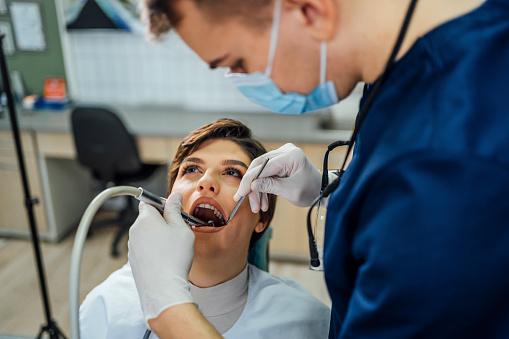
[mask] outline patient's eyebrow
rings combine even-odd
[[[194,157],[187,157],[189,158],[185,158],[182,162],[183,163],[187,162],[191,162],[200,164],[204,164],[205,163],[202,159]]]
[[[229,166],[234,166],[236,165],[241,166],[247,169],[248,167],[244,162],[236,160],[223,160],[222,163],[222,165]]]

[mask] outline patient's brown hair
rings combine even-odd
[[[183,139],[171,164],[169,172],[168,189],[168,193],[171,191],[177,177],[181,163],[184,159],[197,150],[206,141],[219,139],[232,141],[241,147],[251,160],[253,160],[267,152],[264,146],[258,141],[253,138],[250,129],[240,122],[232,119],[220,119],[196,129]],[[276,203],[276,195],[268,194],[269,206],[266,212],[260,211],[260,221],[265,222],[269,225],[273,217]],[[253,232],[250,242],[250,249],[259,240],[267,228],[261,233]]]

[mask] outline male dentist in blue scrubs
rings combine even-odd
[[[332,105],[348,95],[359,81],[368,85],[357,122],[353,159],[328,200],[324,258],[325,279],[333,303],[329,338],[509,338],[509,0],[419,0],[394,0],[145,0],[143,5],[148,29],[156,37],[172,29],[211,67],[229,67],[228,76],[249,99],[279,113],[298,114]],[[220,338],[192,301],[187,278],[193,253],[194,235],[179,215],[181,196],[173,193],[167,201],[167,220],[151,207],[142,204],[139,216],[130,231],[129,257],[147,323],[160,338]],[[263,193],[275,193],[299,206],[309,206],[320,193],[321,174],[295,145],[287,145],[266,155],[271,158],[258,180],[252,180],[260,162],[255,160],[242,181],[235,199],[248,194],[253,213],[268,208]],[[384,70],[395,50],[394,61]],[[400,36],[400,49],[393,48]]]

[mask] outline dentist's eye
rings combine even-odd
[[[242,59],[239,59],[230,67],[230,71],[233,73],[247,73],[246,69],[245,68],[244,63]]]
[[[225,170],[225,174],[229,176],[233,176],[235,177],[242,178],[242,173],[237,169],[233,168],[229,168]]]

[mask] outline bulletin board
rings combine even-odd
[[[57,10],[54,0],[0,0],[0,32],[6,33],[4,40],[4,51],[6,52],[8,65],[10,72],[16,71],[20,73],[24,89],[26,94],[42,94],[44,80],[49,77],[66,77],[60,34],[58,25]]]

